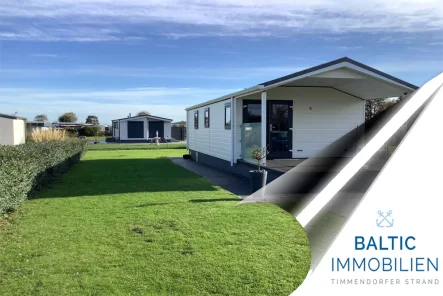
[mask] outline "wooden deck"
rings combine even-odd
[[[266,168],[280,172],[285,173],[296,167],[298,172],[326,172],[340,170],[351,158],[310,158],[308,159],[273,159],[267,160]]]
[[[299,165],[304,161],[308,159],[274,159],[270,160],[268,159],[266,163],[266,168],[278,171],[284,173]]]
[[[322,158],[296,159],[268,159],[266,164],[266,168],[283,174],[287,172],[296,167],[298,172],[323,172],[338,171],[342,169],[352,158],[326,158],[320,157]],[[373,157],[361,170],[376,171],[381,169],[387,161],[388,157]]]

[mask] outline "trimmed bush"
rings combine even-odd
[[[0,146],[0,215],[14,211],[18,208],[23,201],[34,196],[39,189],[53,181],[68,170],[73,165],[78,162],[87,149],[87,141],[83,140],[73,139],[72,140],[52,141],[33,143],[27,143],[22,145],[12,146]]]

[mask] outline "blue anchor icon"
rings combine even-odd
[[[385,213],[379,210],[378,212],[377,212],[379,216],[376,221],[377,225],[377,226],[382,228],[384,227],[389,228],[393,226],[394,220],[391,216],[392,212],[392,210],[388,211],[385,216],[384,214]],[[382,225],[384,224],[388,223],[387,224],[389,225]],[[382,223],[385,222],[387,223]],[[389,218],[391,219],[388,219]]]

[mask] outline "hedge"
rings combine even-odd
[[[68,170],[73,165],[78,162],[87,149],[87,140],[71,139],[69,140],[53,141],[34,143],[27,143],[22,145],[12,146],[0,146],[0,216],[16,210],[24,200],[34,197],[39,189],[53,181]]]

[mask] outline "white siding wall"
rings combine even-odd
[[[13,125],[13,120],[11,119],[0,117],[0,145],[12,145],[14,144]]]
[[[301,87],[279,87],[267,91],[267,100],[293,100],[293,158],[305,158],[313,156],[327,146],[364,122],[364,101],[336,90],[329,88]],[[237,131],[236,155],[239,157],[241,152],[240,131]],[[259,93],[240,98],[244,100],[250,99],[261,100],[261,94]],[[242,122],[242,111],[239,110],[237,114],[237,129]],[[243,105],[240,101],[238,104]]]
[[[225,103],[229,103],[230,99],[195,109],[189,110],[188,109],[187,114],[188,149],[189,149],[199,152],[228,161],[232,161],[231,160],[232,130],[226,130],[224,126],[224,113]],[[204,128],[204,109],[210,107],[210,128]],[[197,109],[199,112],[199,122],[198,129],[194,129],[194,113]]]
[[[119,121],[119,130],[120,140],[125,140],[129,139],[127,137],[127,122],[125,121]]]
[[[26,124],[25,120],[18,119],[14,119],[16,120],[13,120],[13,131],[14,137],[13,144],[15,145],[24,144],[26,140]]]
[[[171,122],[164,122],[164,138],[169,139],[171,139]]]
[[[26,139],[26,121],[19,119],[12,119],[0,117],[0,145],[17,145],[25,143]]]
[[[192,110],[188,110],[186,116],[186,135],[187,149],[189,150],[191,146],[189,145],[194,145],[193,147],[195,147],[195,142],[194,141],[190,141],[190,134],[191,136],[190,129],[194,127],[193,116],[193,112]],[[193,134],[194,136],[194,133]]]

